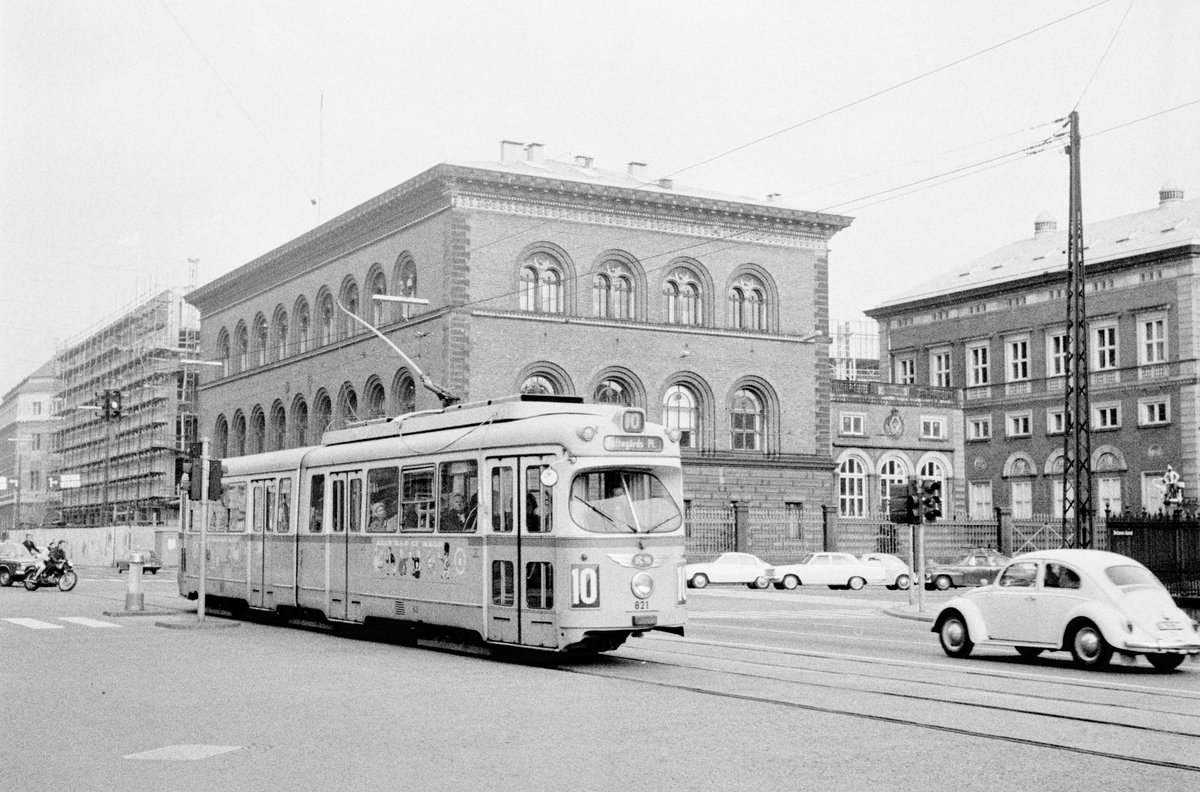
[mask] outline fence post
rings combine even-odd
[[[748,504],[737,500],[732,500],[731,503],[734,513],[735,537],[735,551],[747,552],[749,548],[749,535]]]
[[[997,524],[997,539],[999,553],[1011,557],[1013,549],[1013,536],[1012,513],[1011,507],[993,507]]]
[[[827,504],[822,504],[823,540],[823,551],[828,552],[836,551],[837,547],[836,528],[836,515]]]

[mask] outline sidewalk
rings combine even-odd
[[[917,605],[901,604],[903,605],[893,605],[883,609],[886,614],[893,617],[917,621],[921,621],[931,623],[935,620],[937,614],[940,609],[940,605],[932,605],[926,602],[925,611],[919,611]]]

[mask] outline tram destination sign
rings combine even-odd
[[[663,448],[663,440],[659,437],[640,435],[609,435],[604,440],[604,450],[619,452],[661,452]]]

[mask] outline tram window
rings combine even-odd
[[[346,499],[345,486],[346,482],[345,479],[334,478],[332,481],[332,519],[331,528],[333,533],[343,533],[345,530],[345,503]]]
[[[406,469],[402,471],[402,503],[403,511],[402,530],[410,532],[433,532],[435,509],[434,484],[434,470],[430,468]]]
[[[513,515],[513,498],[514,472],[512,467],[496,467],[491,471],[491,502],[492,524],[493,530],[499,532],[512,532],[514,528]]]
[[[363,495],[363,482],[361,478],[355,477],[350,480],[350,499],[348,511],[348,530],[352,533],[360,532],[362,525]]]
[[[324,497],[325,491],[324,487],[325,477],[321,475],[314,475],[310,481],[309,512],[309,518],[308,529],[310,533],[321,533],[323,525],[324,505]]]
[[[254,482],[251,486],[251,510],[252,514],[251,525],[251,531],[254,533],[262,533],[264,526],[264,505],[265,501],[263,493],[264,489],[263,482]]]
[[[527,563],[525,587],[526,595],[526,605],[531,608],[544,609],[550,609],[554,607],[553,596],[553,563],[542,561]]]
[[[398,529],[398,519],[399,469],[394,467],[372,469],[368,473],[368,495],[369,513],[367,527],[367,533],[395,533]]]
[[[515,603],[514,587],[513,562],[504,560],[492,560],[492,605],[511,607]]]
[[[279,480],[278,486],[279,490],[277,502],[277,515],[276,522],[278,533],[288,533],[290,529],[290,511],[291,489],[292,480],[289,478],[284,478]]]
[[[626,470],[597,470],[580,474],[573,479],[568,503],[571,520],[585,530],[598,533],[644,533],[667,532],[676,530],[683,521],[683,515],[667,488],[657,477],[649,473]]]
[[[246,504],[247,486],[245,482],[235,484],[225,487],[225,493],[228,497],[227,502],[227,511],[226,526],[228,531],[240,533],[246,531]]]
[[[478,466],[475,460],[465,460],[440,464],[441,474],[440,494],[442,509],[439,518],[439,530],[445,532],[474,532],[476,528],[478,501]]]
[[[542,485],[540,479],[541,473],[549,466],[531,466],[526,469],[525,518],[526,531],[533,533],[546,533],[551,531],[553,519],[551,491]]]

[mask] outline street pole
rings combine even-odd
[[[206,560],[207,550],[206,546],[209,505],[207,498],[209,482],[209,437],[205,436],[202,439],[201,466],[201,485],[200,518],[201,522],[200,535],[198,607],[197,613],[199,622],[203,622],[205,618],[206,604]]]

